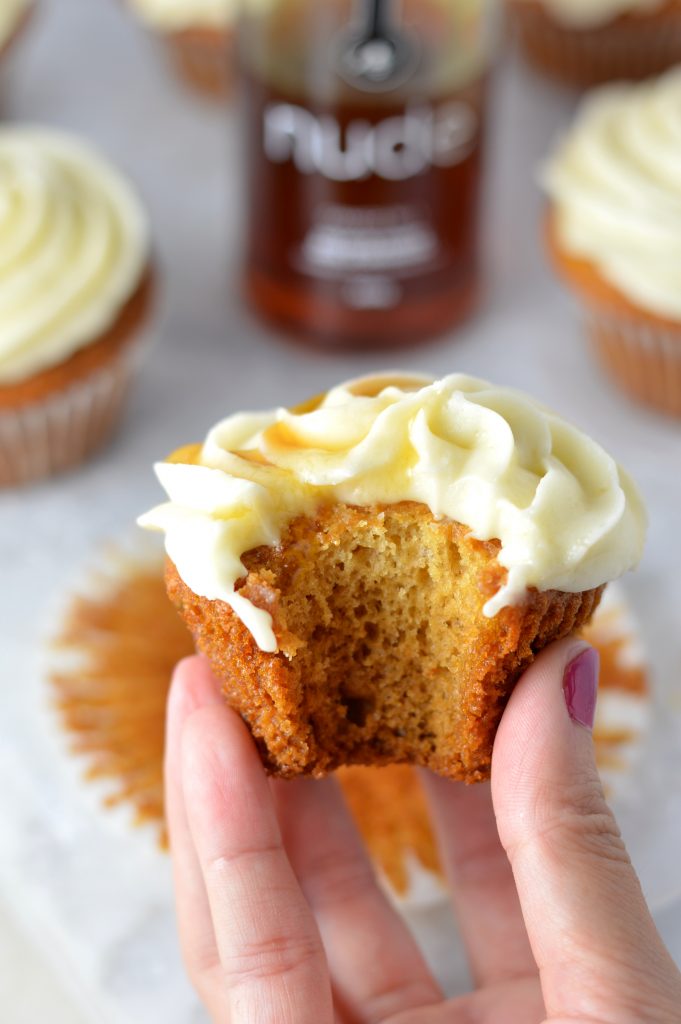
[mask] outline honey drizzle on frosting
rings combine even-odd
[[[141,526],[165,533],[166,550],[182,579],[198,596],[227,603],[267,653],[278,649],[270,615],[237,591],[236,582],[247,574],[242,555],[256,547],[278,543],[286,526],[298,515],[312,515],[324,503],[371,506],[413,501],[427,506],[435,518],[445,517],[469,527],[475,539],[500,541],[499,564],[508,571],[500,589],[487,600],[482,611],[490,616],[525,599],[529,587],[577,592],[592,589],[619,576],[638,562],[645,532],[645,513],[632,480],[597,443],[524,394],[457,373],[438,380],[394,373],[351,380],[296,408],[232,414],[211,429],[198,455],[192,447],[188,464],[177,454],[154,468],[169,499],[139,518]]]

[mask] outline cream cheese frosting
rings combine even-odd
[[[607,24],[623,14],[649,12],[661,7],[668,0],[540,0],[541,4],[550,12],[553,18],[567,28],[588,30]]]
[[[48,129],[7,127],[0,129],[0,385],[16,383],[64,360],[107,330],[138,286],[148,261],[148,222],[139,200],[121,175],[87,145],[63,133]]]
[[[0,50],[10,38],[21,18],[27,11],[32,0],[1,0],[0,5]]]
[[[681,320],[681,67],[651,81],[638,84],[620,84],[599,89],[584,101],[575,123],[545,167],[542,178],[552,201],[558,241],[569,253],[591,261],[606,280],[637,305],[661,317]]]
[[[141,18],[152,26],[163,31],[180,31],[187,28],[200,26],[220,28],[227,27],[234,22],[239,8],[239,0],[129,0],[130,5]]]
[[[508,569],[506,583],[484,606],[486,616],[523,600],[528,587],[576,592],[598,586],[632,568],[640,558],[645,530],[645,513],[632,480],[598,444],[523,394],[456,373],[437,381],[420,376],[395,375],[363,378],[336,386],[320,399],[298,408],[234,414],[211,429],[203,445],[189,456],[182,451],[154,468],[170,500],[140,517],[140,526],[165,532],[166,551],[186,584],[198,595],[229,604],[265,652],[278,649],[269,614],[235,592],[235,582],[246,575],[242,554],[261,545],[276,545],[289,521],[332,501],[362,506],[411,500],[427,505],[436,517],[447,517],[466,525],[479,540],[500,540],[499,562]]]

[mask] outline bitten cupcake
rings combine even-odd
[[[549,75],[570,84],[582,87],[619,79],[638,79],[664,71],[681,59],[681,0],[508,0],[508,6],[514,28],[527,58],[539,69]]]
[[[15,484],[45,476],[76,464],[105,441],[117,420],[139,355],[138,332],[148,308],[151,288],[148,221],[139,200],[124,178],[84,142],[50,129],[11,126],[0,130],[0,337],[0,485]]]
[[[237,0],[127,0],[133,10],[149,27],[163,38],[176,69],[188,84],[205,94],[219,99],[229,92],[233,75],[232,60],[233,32],[237,9]]]
[[[213,427],[203,444],[182,449],[155,470],[170,500],[140,518],[141,525],[165,532],[168,591],[223,686],[226,697],[249,724],[267,768],[278,775],[321,774],[345,764],[418,763],[451,778],[473,781],[488,777],[495,729],[516,679],[545,645],[581,626],[597,605],[604,584],[637,563],[644,534],[644,512],[632,481],[595,442],[522,394],[454,373],[439,381],[406,375],[364,378],[344,384],[297,408],[235,414]]]
[[[681,67],[646,83],[605,87],[585,99],[573,126],[546,165],[543,176],[550,199],[548,219],[548,243],[556,268],[584,305],[588,332],[601,364],[630,396],[673,415],[681,416]]]

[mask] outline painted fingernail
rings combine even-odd
[[[566,667],[563,680],[563,687],[567,709],[572,720],[589,729],[593,728],[595,713],[598,686],[599,656],[598,651],[593,648],[589,647],[581,651]]]

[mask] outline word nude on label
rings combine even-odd
[[[374,176],[393,181],[405,180],[426,171],[430,167],[450,167],[465,159],[473,147],[477,131],[477,116],[469,104],[462,100],[451,100],[437,106],[421,105],[408,108],[404,112],[373,123],[361,118],[350,120],[344,127],[330,114],[317,115],[301,106],[284,102],[273,102],[265,108],[263,122],[263,145],[266,156],[272,163],[286,163],[289,159],[302,174],[317,173],[333,181],[358,181]]]

